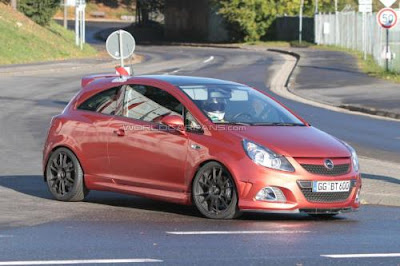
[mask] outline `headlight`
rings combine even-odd
[[[295,170],[293,166],[290,163],[284,156],[277,154],[270,150],[266,148],[254,143],[247,140],[243,140],[244,149],[249,157],[257,164],[261,165],[268,168],[285,171],[290,172],[294,172]]]
[[[350,145],[343,141],[343,143],[348,149],[351,153],[351,157],[353,169],[357,172],[359,171],[359,164],[358,157],[355,150]]]

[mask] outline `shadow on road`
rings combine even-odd
[[[6,97],[0,96],[0,101],[5,101],[9,102],[13,101],[26,102],[31,104],[32,105],[33,104],[41,106],[52,107],[61,107],[59,106],[65,107],[68,103],[68,101],[54,100],[49,99],[45,99],[37,100],[24,98],[12,97]]]
[[[363,172],[362,177],[364,179],[368,179],[382,181],[395,184],[400,184],[400,179],[398,179],[391,177],[376,175],[368,174],[364,174]]]
[[[299,66],[299,68],[308,68],[312,69],[321,70],[331,71],[340,72],[349,73],[357,75],[364,77],[367,75],[361,72],[356,70],[352,70],[340,68],[330,67],[321,67],[309,65],[301,65],[303,66]]]
[[[89,195],[85,200],[86,203],[103,205],[105,206],[120,207],[166,213],[171,213],[199,218],[203,217],[194,206],[188,206],[154,200],[128,195],[120,194],[111,192],[91,191]],[[43,176],[37,175],[19,175],[13,176],[0,176],[0,186],[10,189],[20,193],[39,198],[48,200],[53,198],[43,180]],[[294,221],[317,220],[324,220],[322,219],[314,218],[304,214],[281,214],[259,213],[247,213],[247,212],[235,221],[257,221],[261,222],[270,221]],[[329,220],[343,220],[343,215]]]

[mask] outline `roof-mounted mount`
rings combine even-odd
[[[121,78],[126,77],[133,75],[132,65],[129,69],[124,66],[124,60],[132,57],[136,47],[136,43],[134,38],[129,32],[122,30],[117,30],[109,35],[106,42],[106,47],[107,51],[111,57],[115,59],[120,60],[120,66],[116,67],[117,73]]]

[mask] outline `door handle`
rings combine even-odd
[[[125,136],[125,130],[121,128],[117,130],[112,131],[114,132],[113,133],[120,137]]]

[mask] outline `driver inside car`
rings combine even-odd
[[[221,92],[217,91],[213,91],[212,93],[211,91],[208,100],[203,103],[203,109],[209,118],[214,122],[224,122],[226,103],[227,105],[227,95],[226,95]]]

